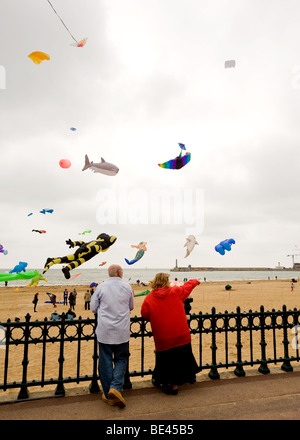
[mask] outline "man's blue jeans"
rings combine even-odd
[[[104,344],[99,342],[99,362],[98,366],[100,381],[106,398],[110,388],[114,388],[121,392],[123,386],[125,373],[128,360],[129,356],[129,341],[121,344]]]

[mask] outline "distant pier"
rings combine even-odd
[[[190,266],[185,267],[181,267],[177,265],[177,261],[176,259],[176,264],[174,268],[169,270],[172,272],[182,272],[205,271],[279,271],[277,272],[284,271],[300,271],[300,265],[299,263],[295,263],[293,267],[282,267],[284,266],[277,267],[271,268],[273,267],[197,267],[189,265]]]
[[[220,267],[188,267],[180,267],[176,266],[172,269],[169,270],[172,272],[179,272],[200,271],[299,271],[300,269],[286,268],[280,268],[254,267]]]

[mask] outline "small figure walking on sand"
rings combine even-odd
[[[35,293],[33,301],[32,301],[34,305],[34,312],[36,312],[36,309],[38,301],[38,293]]]
[[[291,292],[295,291],[294,290],[294,285],[292,281],[291,286]]]
[[[63,299],[64,305],[67,305],[68,303],[68,291],[66,288],[63,293]]]

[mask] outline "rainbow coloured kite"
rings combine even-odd
[[[186,153],[183,157],[182,154],[182,150],[179,155],[174,159],[172,159],[166,162],[158,164],[161,168],[170,169],[180,169],[186,165],[191,159],[191,153]]]

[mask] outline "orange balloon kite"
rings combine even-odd
[[[50,56],[44,52],[36,51],[37,52],[33,52],[29,55],[28,56],[35,64],[39,64],[44,60],[50,60]]]

